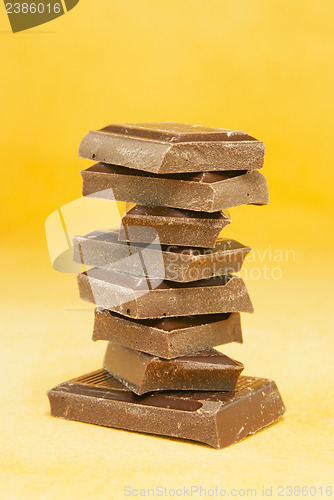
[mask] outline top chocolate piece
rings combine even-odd
[[[85,158],[155,173],[197,172],[231,170],[249,170],[262,168],[264,156],[264,143],[243,132],[234,130],[204,127],[197,125],[189,125],[172,122],[159,123],[112,124],[96,131],[89,132],[83,139],[79,148],[79,156]]]

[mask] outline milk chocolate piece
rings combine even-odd
[[[150,207],[137,205],[132,208],[123,216],[119,234],[119,241],[125,241],[147,243],[151,243],[156,235],[158,235],[160,243],[166,245],[179,245],[184,246],[214,248],[221,229],[232,221],[226,215],[221,212],[209,213],[175,209],[164,207]]]
[[[220,449],[242,440],[248,436],[271,424],[284,414],[285,408],[276,384],[270,380],[259,378],[240,376],[234,392],[164,391],[142,396],[136,396],[105,371],[99,370],[59,385],[48,392],[52,415],[60,418],[110,427],[198,441]]]
[[[113,164],[155,173],[196,172],[230,170],[248,170],[262,168],[264,157],[264,144],[244,132],[226,129],[213,128],[169,122],[161,123],[113,124],[96,131],[89,132],[82,140],[79,149],[79,156],[105,163]]]
[[[244,204],[265,204],[269,203],[268,187],[265,177],[256,170],[249,171],[243,170],[239,171],[209,172],[179,174],[159,175],[118,166],[99,163],[81,172],[83,180],[82,195],[99,198],[126,201],[148,206],[164,206],[197,211],[213,212]]]
[[[154,391],[165,390],[227,391],[234,391],[239,376],[244,367],[241,363],[230,358],[214,349],[207,350],[169,360],[165,359],[109,342],[102,367],[130,390],[139,395]]]
[[[95,231],[86,235],[73,238],[74,250],[73,261],[90,266],[102,267],[119,272],[129,273],[137,276],[163,279],[181,282],[189,282],[208,278],[213,276],[237,272],[241,269],[244,259],[251,249],[234,240],[219,238],[214,248],[210,249],[183,247],[178,246],[154,245],[127,243],[118,241],[118,231]]]
[[[208,314],[195,316],[177,317],[172,317],[160,319],[138,320],[126,318],[114,312],[98,308],[95,311],[95,317],[93,335],[93,340],[105,340],[109,341],[167,359],[170,359],[231,342],[243,342],[242,335],[240,317],[239,313]]]
[[[132,318],[142,319],[205,314],[211,314],[231,312],[253,312],[253,308],[244,282],[240,277],[227,275],[196,281],[189,284],[142,278],[98,268],[94,268],[78,275],[78,281],[80,297],[105,309],[111,310]]]

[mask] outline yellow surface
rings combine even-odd
[[[1,131],[2,257],[1,292],[2,327],[1,346],[1,499],[123,498],[124,487],[153,488],[160,485],[169,489],[184,487],[221,488],[242,490],[253,489],[262,497],[262,486],[273,487],[272,498],[278,498],[277,486],[330,486],[333,467],[332,360],[333,338],[333,85],[333,25],[334,5],[332,1],[293,2],[268,0],[146,1],[81,0],[70,13],[42,27],[12,35],[2,3],[0,9],[1,79]],[[45,391],[63,381],[100,367],[105,345],[91,342],[92,307],[79,301],[74,275],[56,273],[50,266],[44,234],[44,221],[51,212],[80,196],[81,183],[79,171],[90,164],[76,157],[79,141],[88,129],[119,121],[163,121],[169,120],[241,129],[263,140],[267,148],[264,171],[270,186],[271,202],[268,207],[241,207],[232,210],[233,223],[225,232],[255,249],[247,264],[247,283],[256,311],[254,315],[243,315],[244,344],[224,347],[224,352],[244,362],[246,373],[275,379],[288,409],[285,418],[270,428],[226,450],[218,451],[196,444],[76,423],[50,417]]]

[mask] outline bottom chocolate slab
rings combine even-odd
[[[137,396],[127,389],[104,370],[99,370],[59,385],[48,392],[52,416],[110,427],[199,441],[219,449],[238,442],[274,422],[286,411],[276,384],[272,381],[260,378],[240,376],[235,392],[166,391],[141,396]]]

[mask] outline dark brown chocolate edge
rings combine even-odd
[[[163,179],[179,180],[187,182],[193,182],[197,184],[201,183],[206,184],[212,184],[247,174],[247,170],[197,172],[191,172],[168,174],[161,174],[134,169],[127,167],[99,162],[80,172],[92,172],[101,173],[109,175],[121,175],[133,177],[147,177],[165,180]]]
[[[167,317],[151,319],[140,319],[130,318],[113,311],[99,307],[97,307],[95,311],[101,312],[120,319],[152,328],[162,330],[165,332],[174,332],[181,329],[191,328],[195,326],[200,326],[222,321],[228,319],[231,314],[241,314],[239,313],[224,313],[208,314],[172,317]]]

